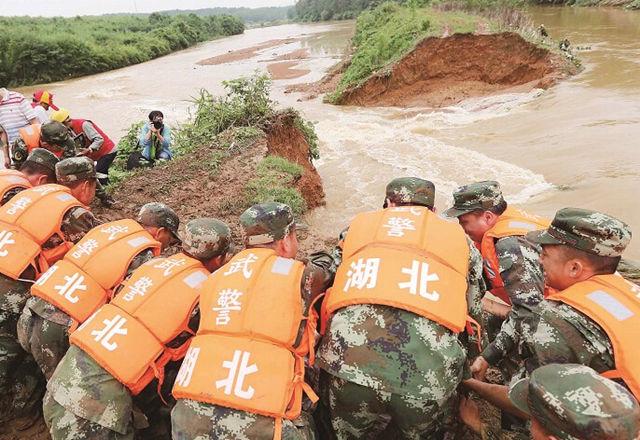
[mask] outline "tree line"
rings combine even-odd
[[[55,81],[107,71],[150,60],[213,38],[238,34],[244,32],[244,24],[239,18],[226,15],[200,17],[194,14],[170,16],[156,13],[147,16],[112,16],[61,18],[0,17],[2,33],[0,40],[0,85],[16,86]]]

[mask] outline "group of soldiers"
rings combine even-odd
[[[287,205],[271,202],[254,205],[241,214],[242,243],[234,243],[228,225],[214,218],[191,219],[179,234],[179,215],[162,203],[143,205],[137,217],[99,224],[88,208],[95,194],[95,166],[89,158],[77,157],[59,160],[44,149],[34,149],[19,172],[6,170],[0,177],[0,423],[27,428],[42,414],[53,440],[158,438],[189,439],[367,439],[397,437],[409,439],[451,438],[465,424],[484,438],[498,438],[497,427],[483,418],[478,404],[484,399],[502,410],[504,427],[528,430],[534,439],[635,439],[640,433],[640,368],[632,343],[639,334],[640,290],[615,272],[632,233],[624,222],[603,213],[577,208],[560,209],[551,222],[507,205],[497,182],[487,181],[461,186],[453,193],[454,205],[440,217],[434,212],[435,186],[429,181],[413,177],[396,178],[387,185],[382,209],[356,215],[333,250],[316,252],[299,261],[297,232],[302,228]],[[490,366],[501,379],[486,380]],[[179,253],[166,254],[178,242]]]

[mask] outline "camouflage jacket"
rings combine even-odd
[[[31,297],[27,302],[27,307],[44,319],[63,326],[71,326],[73,320],[70,316],[52,304],[39,297]],[[146,262],[154,258],[153,251],[151,250],[144,250],[134,257],[131,264],[129,266],[125,278],[129,277],[133,271]]]
[[[468,375],[467,354],[463,343],[464,333],[459,336],[435,322],[408,311],[388,306],[363,304],[350,306],[337,310],[331,318],[327,331],[323,337],[317,355],[317,364],[324,370],[345,380],[380,391],[406,395],[416,399],[444,401],[453,393],[463,377]],[[485,284],[482,277],[482,257],[472,242],[468,240],[470,250],[467,298],[469,315],[481,323],[481,299],[485,292]],[[337,249],[337,261],[341,261],[341,251]]]
[[[27,282],[13,280],[5,276],[0,274],[0,309],[8,311],[12,313],[19,314],[22,310],[29,296],[30,286],[29,280],[34,281],[35,275],[32,269],[28,269],[21,275],[21,279],[27,280]],[[64,216],[61,225],[61,230],[66,239],[74,243],[78,242],[88,231],[97,225],[97,221],[91,212],[81,207],[71,208]],[[56,234],[43,245],[45,249],[55,247],[63,241]]]
[[[514,377],[514,381],[528,375],[541,366],[556,363],[562,364],[575,363],[588,366],[600,373],[614,368],[615,364],[611,342],[604,330],[595,322],[569,305],[556,301],[544,300],[539,305],[540,313],[538,318],[523,321],[522,326],[523,343],[522,348],[522,355],[525,362],[523,369]]]
[[[262,438],[273,438],[273,418],[192,400],[186,399],[175,409],[180,412],[179,418],[189,420],[189,426],[178,428],[187,431],[192,426],[196,429],[200,429],[204,426],[209,426],[211,438],[245,438],[249,439]],[[301,282],[300,291],[305,304],[305,310],[308,311],[312,300],[332,285],[337,267],[336,261],[329,253],[318,252],[311,255],[307,261]],[[189,432],[181,432],[187,438],[196,438]],[[301,323],[299,337],[303,332],[305,324]],[[299,423],[295,419],[294,424]]]
[[[519,340],[519,336],[522,320],[534,315],[538,305],[543,300],[544,280],[542,268],[539,262],[539,248],[528,242],[524,237],[512,236],[497,240],[495,246],[499,264],[500,275],[512,304],[511,310],[493,341],[483,350],[482,355],[490,364],[494,365],[510,353],[515,353]]]

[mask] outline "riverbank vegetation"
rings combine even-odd
[[[365,11],[358,17],[355,34],[352,40],[354,54],[339,83],[336,91],[326,97],[329,102],[337,102],[344,91],[363,82],[375,72],[396,62],[412,49],[418,41],[430,36],[441,36],[446,29],[448,34],[473,32],[480,26],[485,27],[487,32],[499,31],[501,27],[499,19],[490,19],[461,10],[462,6],[444,5],[438,10],[432,8],[418,7],[414,4],[406,6],[391,2],[387,2],[370,11]]]
[[[173,146],[174,160],[151,169],[125,170],[128,156],[137,149],[137,138],[142,122],[134,124],[118,144],[118,155],[110,171],[111,191],[116,191],[131,178],[143,179],[146,174],[164,173],[168,178],[159,184],[166,186],[168,180],[183,179],[183,172],[173,173],[176,166],[185,166],[185,162],[209,178],[214,178],[219,175],[223,163],[231,158],[241,155],[257,144],[266,144],[269,155],[255,162],[251,173],[239,176],[243,183],[235,201],[239,205],[247,207],[254,203],[276,201],[289,204],[297,214],[304,212],[310,204],[301,191],[300,181],[311,172],[315,173],[311,160],[319,157],[317,137],[313,125],[302,118],[298,112],[292,109],[277,110],[275,102],[271,100],[269,92],[271,81],[266,75],[256,75],[224,82],[226,94],[217,98],[203,89],[194,100],[194,106],[188,121],[173,130]],[[283,127],[290,133],[283,135]]]
[[[172,16],[154,13],[148,16],[103,16],[99,17],[51,18],[8,17],[0,18],[2,33],[0,40],[0,85],[16,86],[56,81],[110,70],[146,61],[218,37],[239,34],[244,31],[244,25],[240,19],[226,15],[200,17],[193,14]]]

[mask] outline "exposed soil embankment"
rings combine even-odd
[[[444,38],[429,37],[423,40],[408,54],[390,68],[376,74],[360,85],[346,90],[336,102],[340,104],[370,106],[431,106],[438,107],[454,104],[467,98],[488,95],[509,90],[526,91],[536,88],[548,88],[571,71],[572,66],[562,57],[528,42],[515,32],[487,35],[457,34]]]
[[[308,207],[312,208],[324,204],[324,193],[320,176],[309,160],[309,146],[301,131],[293,123],[293,118],[286,114],[275,116],[265,130],[266,135],[240,152],[233,151],[220,162],[212,159],[212,148],[204,146],[191,153],[163,165],[134,174],[117,187],[114,193],[117,204],[113,209],[97,208],[92,209],[102,221],[109,221],[126,217],[134,219],[141,205],[153,201],[164,202],[176,211],[184,224],[189,220],[198,217],[216,217],[228,223],[232,229],[237,244],[241,244],[241,233],[237,218],[248,206],[245,197],[246,184],[255,175],[258,163],[267,155],[276,155],[301,165],[305,170],[294,185],[302,195]],[[323,240],[315,236],[301,242],[301,252],[323,245]],[[229,150],[235,149],[232,142]]]

